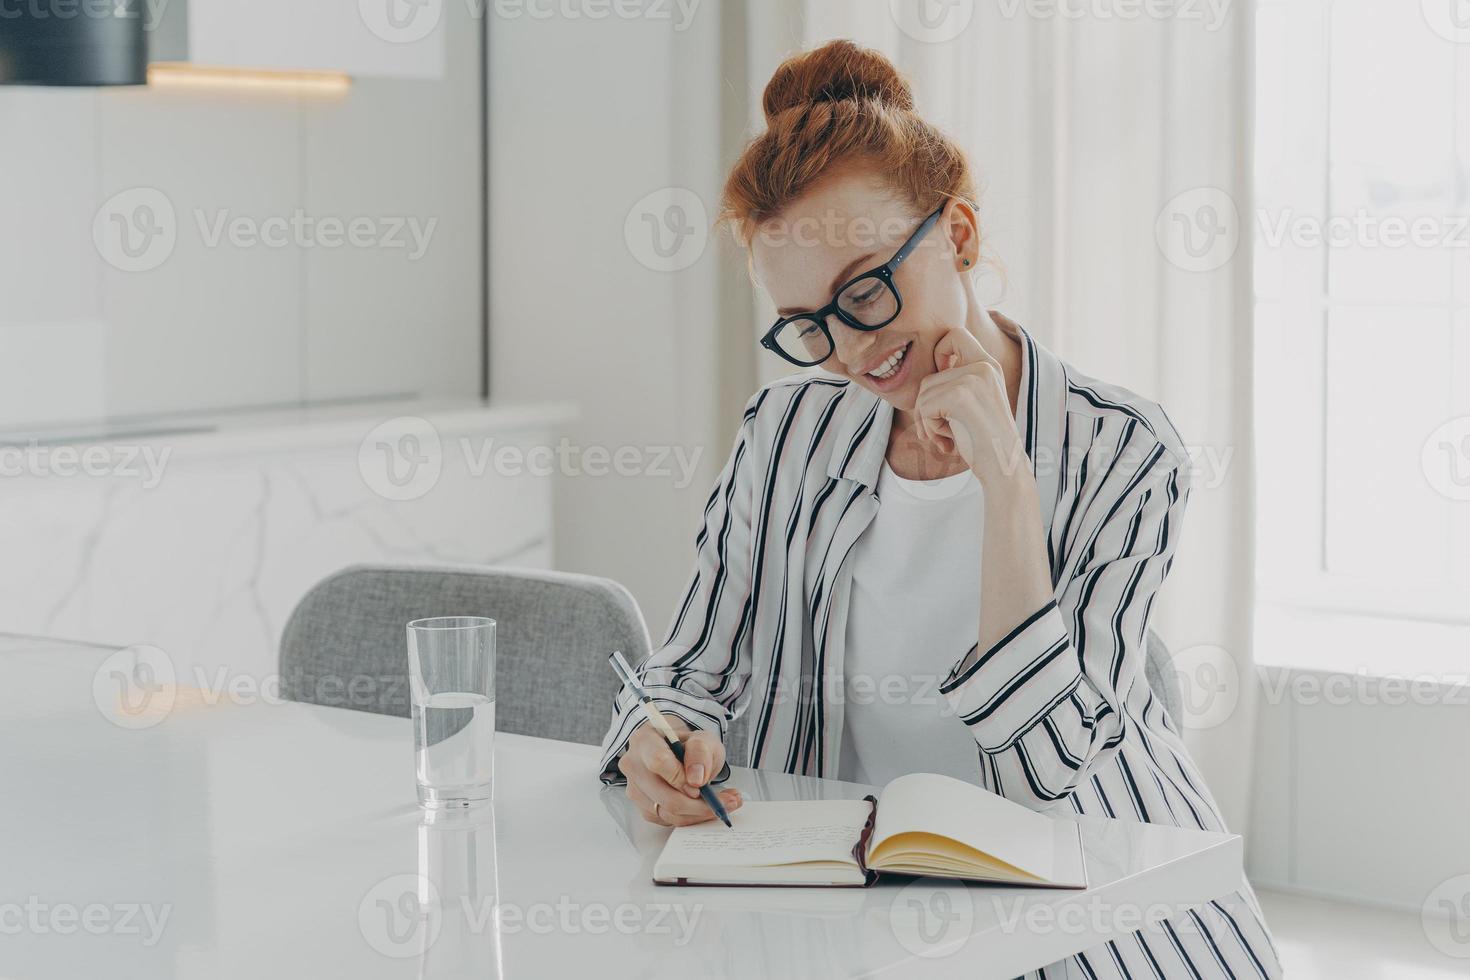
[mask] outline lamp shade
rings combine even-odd
[[[0,85],[97,86],[145,84],[148,49],[143,2],[88,2],[64,3],[55,1],[0,4]]]

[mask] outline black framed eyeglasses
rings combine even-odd
[[[781,318],[765,333],[760,342],[762,346],[793,364],[804,367],[816,366],[828,359],[836,348],[826,320],[834,314],[844,323],[857,330],[872,331],[886,326],[898,316],[902,308],[902,298],[894,280],[896,270],[935,225],[944,210],[942,206],[926,218],[887,263],[854,277],[841,286],[834,295],[832,302],[822,309]]]

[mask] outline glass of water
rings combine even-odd
[[[418,798],[425,807],[466,806],[492,798],[495,715],[495,620],[481,617],[440,617],[411,621],[407,626]]]

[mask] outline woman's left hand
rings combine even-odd
[[[946,453],[958,452],[985,487],[1030,471],[1006,391],[1002,367],[969,331],[959,327],[950,330],[934,347],[935,372],[921,380],[915,407],[920,434]]]

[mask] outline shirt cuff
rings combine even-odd
[[[1054,599],[1029,617],[987,651],[979,655],[978,643],[954,668],[940,687],[952,709],[969,728],[980,747],[990,754],[1006,750],[1072,694],[1082,680],[1081,668],[1062,615]]]
[[[723,745],[728,724],[728,713],[724,707],[711,699],[699,697],[669,686],[649,685],[644,688],[655,706],[663,714],[677,717],[686,723],[692,731],[707,731],[717,736]],[[648,722],[637,700],[627,696],[614,719],[603,744],[599,778],[606,784],[622,784],[627,781],[618,769],[618,762],[634,732]],[[729,778],[730,768],[727,760],[722,769],[710,782],[722,782]]]

